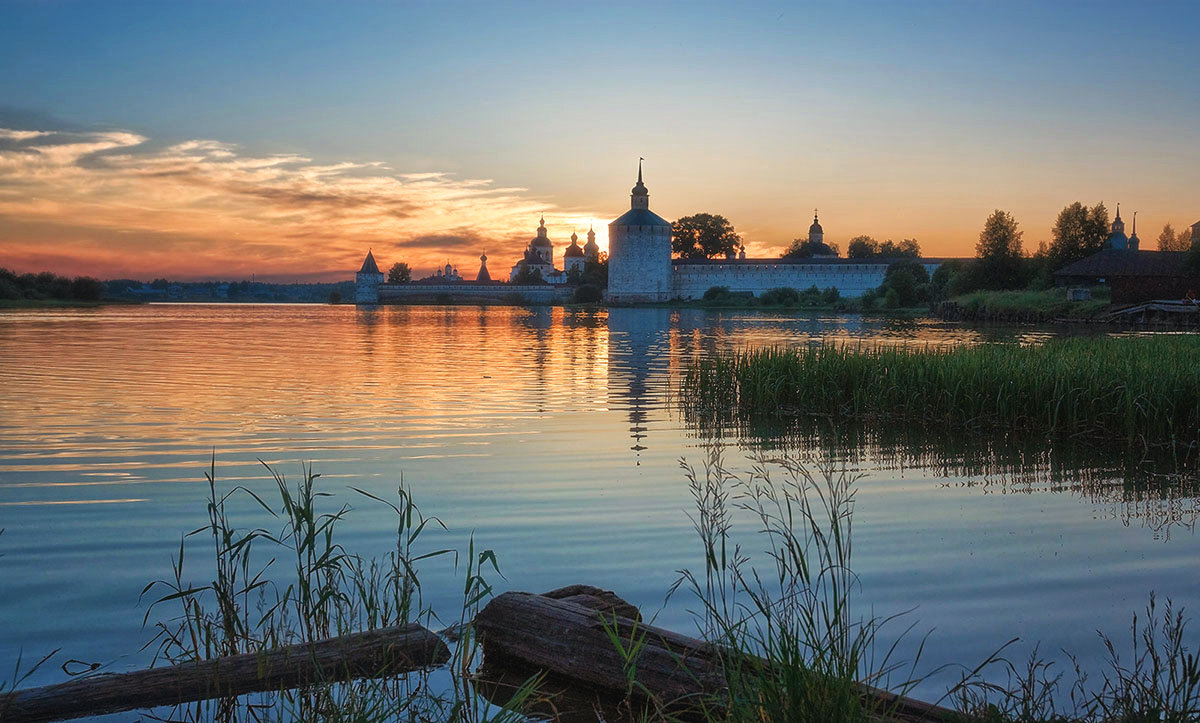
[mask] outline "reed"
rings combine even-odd
[[[888,718],[889,708],[863,695],[863,683],[905,694],[919,681],[912,673],[916,659],[906,666],[893,659],[895,645],[883,650],[876,646],[878,632],[895,619],[858,615],[854,605],[857,579],[851,568],[855,476],[825,465],[819,477],[792,459],[757,457],[750,472],[742,477],[725,469],[720,448],[710,450],[701,473],[685,462],[681,463],[697,506],[692,521],[704,553],[704,574],[685,570],[674,588],[689,587],[700,602],[699,619],[703,637],[729,652],[721,658],[729,695],[704,707],[707,721],[822,721],[856,722]],[[755,552],[742,548],[734,533],[734,517],[750,518],[765,549]]]
[[[702,705],[701,719],[715,723],[818,721],[835,723],[899,720],[891,705],[863,695],[862,683],[906,696],[929,675],[946,670],[948,666],[918,674],[923,639],[911,661],[896,660],[897,645],[916,625],[910,623],[889,646],[882,646],[881,632],[905,614],[883,618],[857,614],[859,587],[851,565],[856,476],[825,463],[815,475],[793,458],[756,455],[748,472],[734,473],[725,466],[720,446],[712,446],[700,470],[681,462],[696,504],[692,520],[704,557],[704,573],[683,572],[674,589],[689,588],[700,603],[697,613],[703,636],[726,651],[722,658],[728,689],[727,695]],[[963,674],[938,703],[951,702],[964,723],[1177,723],[1200,720],[1200,658],[1190,647],[1185,613],[1169,601],[1161,607],[1152,592],[1144,615],[1133,615],[1127,645],[1099,631],[1107,656],[1089,671],[1069,654],[1067,666],[1040,654],[1036,645],[1025,662],[1015,663],[1005,656],[1019,641],[1013,638]],[[743,548],[737,531],[747,519],[762,548]]]
[[[1200,443],[1200,338],[1188,334],[1129,337],[1070,338],[1029,345],[1011,343],[948,347],[818,345],[798,348],[775,348],[715,355],[693,365],[683,377],[681,398],[690,415],[715,421],[759,415],[813,415],[833,418],[909,422],[958,429],[1011,430],[1039,434],[1123,440],[1131,445],[1189,447]]]
[[[170,578],[149,583],[142,594],[158,593],[146,610],[145,621],[164,609],[175,611],[153,623],[155,658],[176,664],[303,643],[365,630],[416,622],[431,627],[439,617],[425,600],[418,572],[422,564],[441,557],[459,564],[459,554],[453,549],[428,549],[421,538],[427,529],[445,527],[438,518],[424,516],[402,483],[393,502],[356,488],[355,493],[392,509],[395,522],[395,545],[383,558],[368,558],[344,549],[337,532],[352,508],[317,488],[318,474],[306,466],[302,479],[294,485],[268,465],[278,495],[267,499],[244,487],[218,488],[214,461],[208,472],[208,524],[182,537]],[[515,689],[508,705],[497,706],[481,701],[469,683],[479,647],[469,628],[479,603],[492,593],[483,568],[500,573],[494,552],[476,549],[472,539],[467,555],[462,610],[455,614],[458,642],[453,648],[448,682],[431,682],[429,671],[312,685],[265,695],[203,701],[171,711],[169,720],[218,721],[254,720],[355,721],[426,720],[486,721],[523,720],[518,712],[533,693],[533,680]],[[279,526],[273,529],[237,527],[227,508],[231,498],[248,495]],[[200,564],[212,575],[206,582],[195,582],[194,564],[185,564],[186,539],[205,535],[211,542],[212,562]]]

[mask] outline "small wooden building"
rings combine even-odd
[[[1113,304],[1125,304],[1153,300],[1183,299],[1200,293],[1200,278],[1190,273],[1186,259],[1186,252],[1153,251],[1108,248],[1068,265],[1054,273],[1057,286],[1104,285],[1109,286]]]

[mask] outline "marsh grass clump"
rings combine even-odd
[[[457,567],[459,554],[453,549],[425,549],[421,539],[426,529],[445,526],[436,518],[423,516],[406,487],[400,485],[394,502],[357,489],[356,493],[391,508],[396,522],[394,547],[381,558],[367,558],[344,549],[336,531],[351,509],[317,488],[318,475],[308,466],[296,485],[268,466],[279,496],[271,501],[244,487],[219,491],[213,463],[208,472],[208,523],[181,538],[171,578],[149,583],[142,595],[156,593],[144,619],[168,606],[176,609],[171,616],[153,623],[155,659],[177,664],[300,644],[360,631],[417,622],[430,627],[440,619],[424,598],[418,572],[422,562],[449,556]],[[432,683],[428,669],[402,675],[369,676],[343,682],[323,682],[259,696],[215,699],[178,707],[169,720],[265,721],[518,720],[515,713],[532,691],[532,683],[515,690],[510,706],[492,706],[479,700],[470,686],[469,672],[480,652],[469,627],[479,604],[493,592],[484,571],[500,572],[492,550],[475,550],[473,537],[468,552],[461,610],[455,617],[459,634],[449,666],[449,682]],[[228,503],[236,495],[246,495],[279,524],[278,529],[236,527],[229,513]],[[185,560],[186,538],[208,536],[212,546],[211,580],[198,584]]]
[[[696,505],[693,524],[704,550],[704,574],[685,571],[676,586],[690,587],[700,604],[698,612],[703,636],[724,651],[721,661],[728,689],[727,695],[706,705],[706,719],[726,721],[866,721],[889,712],[887,703],[868,694],[864,684],[882,686],[903,694],[917,682],[911,674],[898,675],[903,665],[892,659],[893,647],[881,653],[875,645],[878,631],[893,620],[859,616],[851,605],[857,580],[850,566],[855,477],[847,471],[824,467],[819,479],[793,460],[757,458],[749,474],[741,478],[725,468],[719,449],[710,451],[702,473],[682,462]],[[759,560],[734,540],[734,517],[750,519],[765,547]]]
[[[1036,645],[1025,662],[1018,664],[998,657],[1005,679],[1003,683],[986,680],[980,667],[965,677],[952,693],[958,709],[968,721],[983,723],[1038,723],[1042,722],[1085,723],[1182,723],[1200,720],[1200,660],[1186,641],[1187,617],[1169,601],[1161,608],[1152,592],[1143,616],[1132,615],[1127,652],[1108,634],[1097,631],[1106,653],[1095,683],[1076,658],[1068,654],[1069,665],[1063,666],[1041,655]]]
[[[883,421],[904,421],[955,429],[996,430],[1123,441],[1137,447],[1194,447],[1200,438],[1200,339],[1190,334],[1147,337],[1068,338],[1035,345],[1003,344],[945,347],[819,345],[795,348],[776,348],[718,355],[696,362],[683,377],[681,399],[691,415],[716,419],[785,414]]]
[[[771,723],[790,722],[854,723],[913,719],[901,699],[950,664],[917,674],[924,638],[910,661],[897,660],[897,647],[917,623],[906,625],[892,643],[883,646],[880,633],[906,613],[883,618],[858,614],[859,583],[851,568],[856,476],[825,463],[816,475],[789,457],[754,456],[749,473],[735,474],[725,467],[719,446],[710,449],[701,470],[681,461],[695,502],[692,523],[703,549],[704,573],[683,572],[675,588],[689,588],[699,603],[697,616],[703,637],[718,648],[727,691],[699,702],[700,718],[707,721]],[[930,713],[935,720],[971,723],[1177,723],[1200,720],[1200,658],[1188,642],[1186,616],[1169,601],[1161,607],[1152,593],[1144,615],[1134,615],[1127,644],[1098,631],[1106,656],[1089,670],[1068,653],[1065,667],[1034,649],[1025,662],[1015,662],[1006,656],[1019,641],[1010,639],[984,660],[968,669],[937,703],[954,707]],[[744,548],[734,530],[748,521],[763,549]]]

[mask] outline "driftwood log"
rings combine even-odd
[[[206,661],[125,673],[100,674],[45,687],[26,689],[0,696],[0,721],[6,723],[62,720],[267,691],[277,691],[311,684],[396,675],[445,663],[451,657],[447,646],[433,633],[419,624],[408,624],[331,638],[308,644],[218,658]]]
[[[541,595],[512,591],[496,597],[476,616],[475,626],[483,647],[486,670],[516,669],[527,675],[529,671],[542,671],[556,682],[569,681],[610,696],[625,696],[629,688],[627,660],[613,640],[614,634],[627,651],[637,646],[634,696],[645,695],[659,705],[678,710],[703,697],[706,705],[712,706],[726,689],[721,667],[721,650],[703,641],[640,622],[636,608],[610,592],[586,586],[572,586]],[[954,711],[860,684],[861,695],[876,709],[889,711],[887,721],[910,721],[947,722],[961,719]]]

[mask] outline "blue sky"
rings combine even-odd
[[[653,206],[670,219],[699,210],[725,214],[746,237],[752,253],[775,252],[807,227],[814,205],[835,242],[864,232],[879,238],[917,237],[930,254],[969,255],[983,220],[994,207],[1011,210],[1026,230],[1027,245],[1045,238],[1059,208],[1075,200],[1139,209],[1151,239],[1166,221],[1186,226],[1200,217],[1200,48],[1198,3],[899,3],[743,4],[360,3],[8,2],[0,11],[0,128],[137,133],[136,154],[149,154],[196,138],[217,141],[248,157],[295,153],[316,164],[379,163],[387,174],[442,174],[451,180],[484,180],[514,192],[510,215],[443,219],[446,235],[468,239],[447,251],[468,257],[466,246],[482,241],[512,254],[537,223],[520,221],[532,208],[547,210],[552,235],[564,240],[583,218],[604,222],[624,209],[636,159],[645,155]],[[437,218],[424,216],[419,224],[372,231],[371,238],[395,238],[395,258],[405,257],[405,240],[433,234]],[[47,219],[22,216],[18,204],[0,205],[0,245]],[[418,245],[410,253],[416,264],[433,264],[433,250]],[[349,244],[319,261],[331,265],[352,254]],[[150,219],[125,232],[145,233]]]

